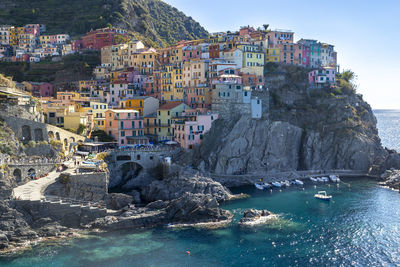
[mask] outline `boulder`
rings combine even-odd
[[[224,210],[220,209],[217,199],[210,194],[194,194],[187,192],[180,197],[171,201],[166,208],[167,216],[169,222],[178,223],[188,223],[193,224],[201,222],[217,222],[221,221],[230,220],[233,216],[231,212]]]
[[[185,171],[181,171],[177,176],[169,177],[163,180],[159,181],[158,180],[153,182],[142,190],[142,196],[146,201],[150,202],[158,200],[169,200],[176,199],[180,197],[187,192],[195,194],[208,194],[214,197],[218,201],[222,201],[229,200],[232,196],[231,192],[225,187],[220,184],[220,183],[213,180],[211,178],[205,177],[199,174],[194,174]]]
[[[271,213],[267,210],[261,210],[249,209],[244,211],[243,216],[239,222],[238,223],[239,225],[244,226],[257,225],[261,224],[266,223],[269,219],[276,218],[276,215]]]
[[[108,194],[106,202],[107,206],[108,207],[112,209],[118,210],[132,203],[133,199],[133,197],[129,195],[120,193],[110,193],[112,194]]]
[[[9,247],[9,241],[6,235],[5,234],[0,232],[0,250],[3,249],[5,249]]]

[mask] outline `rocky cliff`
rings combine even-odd
[[[341,92],[340,88],[325,88],[309,90],[307,83],[306,69],[298,67],[280,65],[273,71],[267,71],[265,77],[267,90],[255,93],[263,102],[263,119],[252,119],[247,115],[234,113],[216,121],[212,129],[206,136],[202,146],[194,153],[191,164],[198,166],[200,169],[221,174],[259,173],[273,171],[314,170],[324,170],[343,169],[368,171],[373,165],[383,161],[387,156],[387,152],[382,148],[376,127],[376,120],[369,105],[364,101],[361,96],[352,91]]]

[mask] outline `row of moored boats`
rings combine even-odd
[[[288,187],[292,185],[297,185],[301,186],[304,185],[304,182],[296,179],[297,180],[288,180],[276,182],[268,183],[262,183],[264,182],[254,184],[256,188],[261,190],[265,189],[269,189],[274,187],[279,188],[284,187]]]
[[[273,188],[274,187],[279,188],[284,187],[288,187],[292,185],[296,185],[300,186],[304,185],[304,182],[300,180],[296,179],[294,180],[289,180],[281,181],[277,182],[267,183],[262,182],[254,184],[256,188],[261,190]],[[333,182],[338,183],[340,182],[340,178],[338,176],[334,175],[330,175],[329,177],[310,177],[309,179],[313,182]]]

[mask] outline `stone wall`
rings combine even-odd
[[[97,173],[86,173],[82,174],[70,175],[69,180],[68,178],[67,188],[69,188],[69,197],[75,199],[79,200],[94,201],[105,200],[108,192],[108,184],[109,178],[108,173],[104,172]]]
[[[30,181],[31,179],[29,176],[30,173],[34,173],[36,177],[40,177],[40,176],[51,172],[55,167],[55,163],[31,163],[33,164],[16,165],[10,164],[8,165],[7,176],[14,180],[16,184],[21,185],[26,183]]]
[[[63,142],[64,146],[68,149],[69,145],[74,142],[80,141],[84,141],[85,137],[70,132],[55,126],[39,122],[29,120],[17,117],[13,117],[4,112],[0,111],[0,119],[4,120],[9,128],[13,130],[17,137],[20,141],[26,143],[32,140],[35,141],[42,141],[57,140]]]

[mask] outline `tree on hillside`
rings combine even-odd
[[[269,24],[263,24],[264,30],[267,31],[269,27]]]
[[[337,73],[336,77],[338,86],[345,90],[348,90],[352,92],[355,92],[357,88],[356,79],[357,79],[357,75],[351,70],[345,70],[340,73]]]

